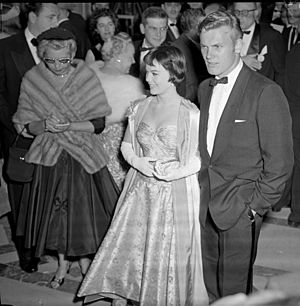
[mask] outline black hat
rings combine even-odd
[[[33,39],[32,43],[36,46],[43,40],[65,40],[72,39],[76,40],[76,38],[73,33],[66,29],[61,27],[54,27],[56,28],[51,28],[43,32],[35,39]]]

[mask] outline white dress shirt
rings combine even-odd
[[[28,27],[26,27],[25,31],[24,35],[25,33],[26,40],[32,55],[36,64],[40,63],[41,60],[40,59],[37,54],[37,49],[31,42],[32,39],[36,37],[29,31]]]
[[[169,18],[168,20],[168,26],[171,30],[175,37],[177,39],[180,35],[178,28],[176,25],[176,21],[175,22],[170,20]],[[170,24],[175,24],[175,25],[170,26],[172,25]]]
[[[251,27],[244,31],[250,31],[250,33],[248,34],[243,34],[243,38],[242,40],[243,44],[240,55],[242,56],[242,57],[247,55],[248,50],[254,33],[256,23],[254,23]]]
[[[290,50],[296,43],[299,35],[298,31],[298,27],[292,27],[290,31],[289,32],[288,47],[288,51],[290,51]]]
[[[220,119],[227,103],[230,94],[238,76],[243,66],[243,62],[240,58],[238,65],[227,75],[228,79],[228,84],[218,84],[214,87],[211,99],[209,110],[208,124],[207,131],[207,149],[210,155],[212,155],[215,137]]]

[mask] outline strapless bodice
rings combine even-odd
[[[164,159],[177,158],[176,142],[177,136],[177,127],[174,125],[168,125],[162,126],[157,129],[156,130],[144,122],[141,122],[138,127],[137,132],[137,139],[143,151],[144,156],[154,157],[160,159]]]

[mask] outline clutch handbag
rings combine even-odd
[[[25,127],[24,127],[21,132],[17,135],[13,143],[9,149],[9,153],[6,171],[8,178],[13,181],[26,183],[31,181],[33,177],[34,168],[34,164],[25,162],[25,156],[28,151],[28,149],[22,148],[18,148],[17,146],[17,142]]]

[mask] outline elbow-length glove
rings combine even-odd
[[[136,155],[132,147],[132,144],[127,142],[123,141],[121,145],[121,151],[125,160],[134,168],[146,176],[151,177],[153,177],[154,168],[153,167],[153,163],[157,160],[156,158],[148,157],[140,157]]]
[[[154,167],[154,176],[161,180],[167,181],[171,181],[181,179],[196,173],[200,170],[201,164],[200,158],[196,156],[192,157],[194,158],[189,159],[188,163],[184,166],[179,166],[179,162],[174,160],[162,162],[158,161],[156,163]]]

